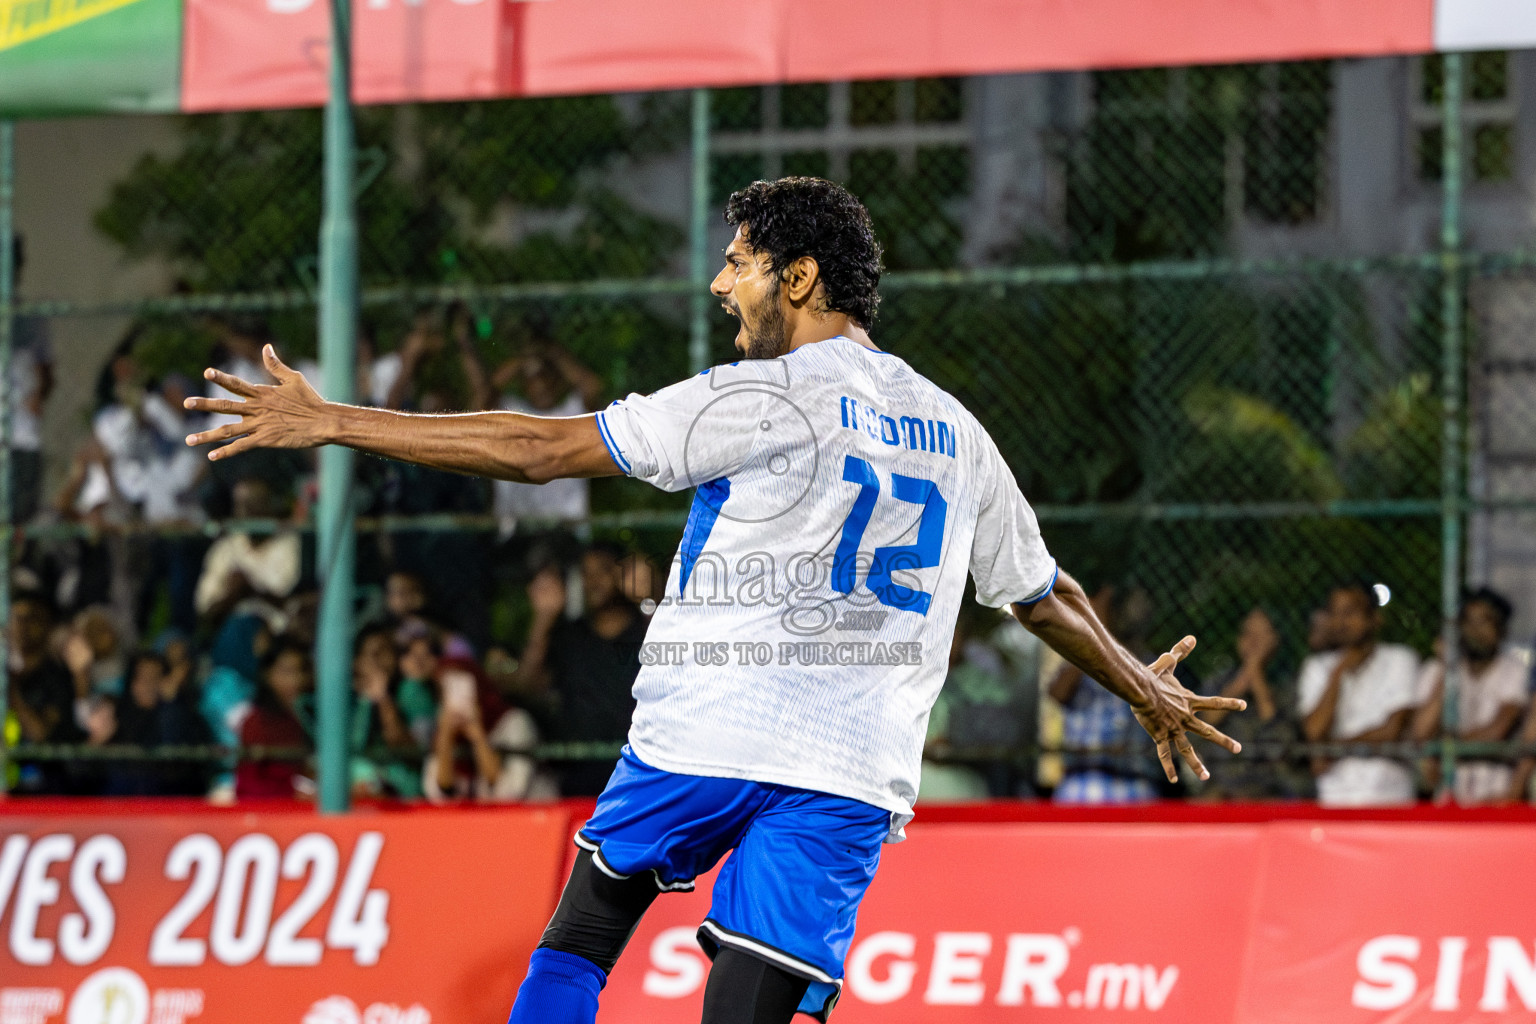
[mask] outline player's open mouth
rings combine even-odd
[[[728,314],[738,319],[740,326],[736,337],[734,343],[739,350],[745,351],[745,326],[738,309],[731,304],[722,302],[722,307]]]

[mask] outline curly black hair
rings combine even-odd
[[[1501,594],[1488,587],[1484,586],[1473,589],[1469,588],[1463,591],[1461,609],[1463,615],[1469,605],[1476,603],[1485,604],[1494,614],[1499,624],[1501,631],[1507,628],[1514,611],[1513,604]]]
[[[746,227],[745,240],[752,251],[766,256],[770,269],[780,274],[795,260],[808,255],[818,262],[827,311],[843,313],[864,329],[872,326],[879,305],[878,283],[883,270],[881,246],[875,236],[869,213],[860,201],[839,184],[819,178],[791,176],[772,181],[757,181],[729,196],[724,217],[729,225]]]

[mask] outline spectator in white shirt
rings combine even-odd
[[[1403,738],[1417,702],[1418,656],[1406,646],[1380,643],[1381,615],[1375,588],[1363,583],[1346,583],[1331,589],[1327,606],[1336,650],[1309,656],[1301,667],[1298,686],[1304,736],[1310,742],[1332,741],[1358,743],[1392,742]],[[1386,806],[1413,803],[1415,792],[1413,774],[1402,762],[1387,757],[1349,756],[1337,760],[1313,759],[1319,803],[1325,806]]]
[[[269,535],[233,531],[218,539],[208,551],[196,591],[197,614],[217,622],[238,608],[266,619],[274,628],[281,623],[283,601],[297,588],[301,567],[301,540],[293,529],[283,528]],[[248,477],[236,482],[233,493],[235,519],[272,518],[278,510],[269,486],[259,477]]]
[[[1527,702],[1528,659],[1505,645],[1507,627],[1514,608],[1506,598],[1491,589],[1481,588],[1464,596],[1459,618],[1459,657],[1456,676],[1457,698],[1456,739],[1468,742],[1496,742],[1509,739],[1517,728]],[[1452,790],[1457,804],[1472,805],[1502,802],[1510,797],[1516,771],[1509,761],[1496,758],[1472,757],[1458,760]],[[1421,706],[1414,719],[1414,739],[1429,740],[1442,735],[1444,656],[1428,661],[1419,676],[1418,691]]]
[[[543,330],[536,330],[535,338],[521,353],[494,370],[490,385],[501,394],[499,406],[503,410],[548,417],[580,416],[601,409],[605,384],[601,376],[574,358],[570,353],[546,337]],[[519,519],[550,520],[569,522],[584,520],[589,515],[589,480],[563,478],[539,486],[498,480],[494,489],[494,510],[505,536],[510,535]],[[515,384],[521,389],[521,395],[507,390]]]

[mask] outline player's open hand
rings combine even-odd
[[[1247,703],[1239,698],[1200,696],[1185,688],[1175,677],[1174,670],[1178,663],[1194,649],[1197,640],[1192,636],[1187,636],[1146,669],[1145,679],[1149,696],[1145,704],[1134,707],[1136,718],[1156,742],[1157,754],[1169,781],[1176,784],[1178,777],[1173,755],[1175,749],[1203,781],[1210,775],[1190,743],[1187,733],[1199,735],[1235,753],[1241,752],[1241,744],[1197,717],[1197,712],[1216,710],[1242,711]]]
[[[209,452],[209,459],[222,459],[253,448],[306,448],[326,443],[326,403],[302,374],[290,368],[279,360],[272,345],[263,346],[263,363],[276,384],[256,384],[213,368],[205,369],[204,378],[236,395],[238,399],[187,398],[183,404],[187,410],[239,416],[241,421],[187,436],[188,446],[231,442]]]

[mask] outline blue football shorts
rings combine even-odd
[[[874,875],[891,822],[891,813],[860,801],[796,788],[735,779],[675,774],[646,765],[627,746],[591,818],[577,835],[577,845],[594,852],[595,866],[616,879],[650,871],[661,891],[686,891],[729,852],[714,885],[711,908],[698,933],[700,944],[712,958],[723,946],[749,953],[811,982],[799,1010],[825,1021],[840,994],[844,961],[853,938],[857,909]]]

